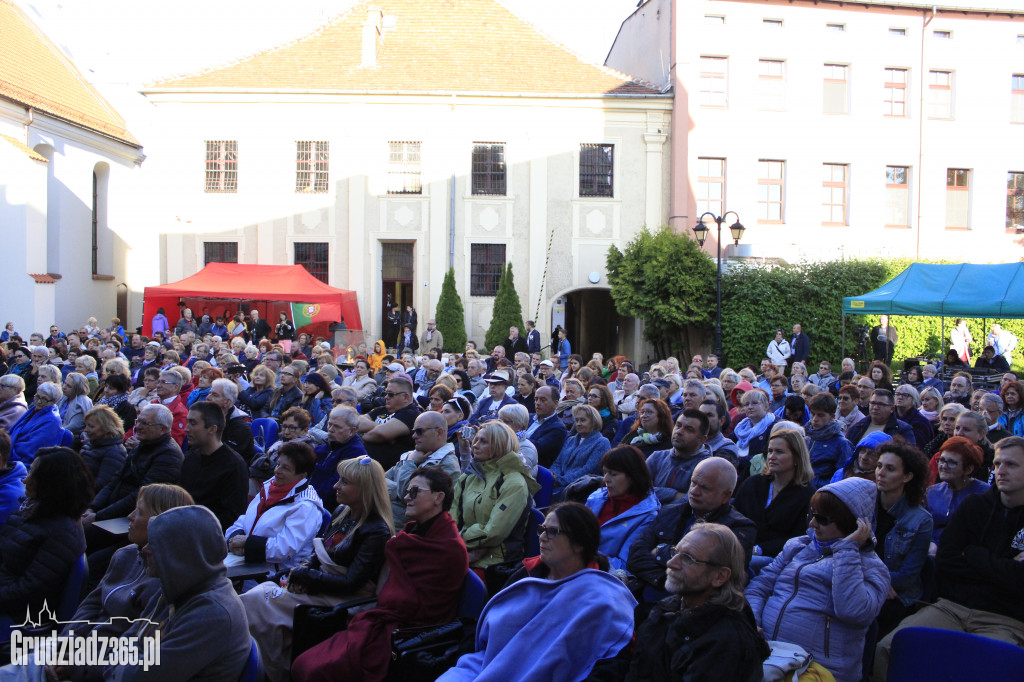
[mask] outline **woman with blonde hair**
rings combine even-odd
[[[98,405],[89,410],[84,416],[84,442],[80,452],[94,478],[96,490],[100,490],[113,479],[120,475],[127,453],[123,443],[125,433],[122,420],[109,405]]]
[[[334,488],[338,505],[324,534],[314,541],[315,555],[292,569],[280,582],[266,581],[240,596],[248,617],[250,632],[259,644],[267,679],[272,681],[289,679],[293,619],[296,605],[334,606],[350,599],[372,595],[384,564],[384,546],[395,531],[383,468],[375,461],[366,456],[342,461],[338,466],[339,479]]]
[[[250,381],[250,386],[239,394],[239,406],[250,414],[253,419],[267,417],[269,416],[269,401],[274,391],[276,376],[273,371],[264,365],[258,365],[251,370]]]
[[[778,422],[771,430],[767,448],[766,463],[761,475],[752,475],[740,485],[736,492],[735,508],[757,525],[757,542],[751,564],[757,570],[767,564],[781,551],[787,540],[805,534],[807,527],[807,510],[814,491],[809,484],[813,479],[814,473],[806,443],[804,429],[790,422]]]
[[[572,409],[575,432],[567,437],[559,454],[550,468],[554,482],[553,487],[553,496],[560,500],[564,488],[584,475],[596,475],[600,473],[601,457],[611,448],[609,440],[601,434],[603,422],[598,410],[589,405],[578,405]]]

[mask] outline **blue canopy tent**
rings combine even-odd
[[[845,315],[850,314],[867,314],[943,316],[942,335],[944,339],[944,317],[968,317],[990,319],[1011,319],[1024,318],[1024,262],[1000,264],[934,264],[914,263],[897,276],[877,289],[861,296],[843,297],[843,348],[845,348]]]

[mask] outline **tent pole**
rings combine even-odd
[[[941,316],[941,326],[940,347],[939,352],[940,360],[944,365],[945,359],[945,347],[944,316]]]
[[[845,310],[842,313],[841,348],[840,358],[845,357]]]

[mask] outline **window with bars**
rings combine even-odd
[[[909,227],[909,167],[895,166],[886,166],[886,184],[885,211],[886,225],[890,227]]]
[[[847,224],[847,192],[848,166],[844,164],[837,164],[825,163],[823,167],[823,204],[822,225],[841,226]]]
[[[238,242],[204,242],[204,265],[212,263],[238,263]]]
[[[329,141],[296,141],[296,193],[327,193],[329,189]]]
[[[294,264],[301,265],[312,275],[324,283],[329,283],[329,248],[327,243],[311,243],[295,242],[294,247]]]
[[[604,197],[612,197],[614,186],[613,176],[614,166],[614,144],[580,144],[579,196]]]
[[[1024,172],[1008,172],[1007,181],[1006,224],[1006,230],[1013,232],[1024,232]]]
[[[905,117],[907,113],[907,96],[908,74],[907,69],[895,68],[885,68],[884,97],[884,108],[883,113],[888,116]]]
[[[758,162],[759,169],[758,182],[758,222],[780,224],[784,221],[785,175],[785,161],[777,160],[762,160]]]
[[[888,30],[889,35],[899,37],[906,37],[907,33],[906,28],[898,27],[890,27]]]
[[[725,108],[728,106],[727,93],[727,75],[728,61],[726,57],[700,56],[699,90],[701,106]]]
[[[947,169],[946,216],[946,228],[969,229],[970,201],[970,187],[971,171],[967,169]]]
[[[238,171],[237,167],[238,157],[238,141],[206,141],[205,184],[205,193],[232,193],[237,192]]]
[[[496,296],[500,279],[505,267],[506,244],[471,244],[471,262],[470,271],[472,296]]]
[[[696,200],[697,216],[702,215],[706,212],[711,212],[716,216],[723,216],[725,176],[724,172],[726,160],[722,158],[698,158],[698,178],[696,190]]]
[[[785,83],[784,76],[784,62],[779,60],[760,59],[758,65],[759,70],[758,79],[758,96],[759,108],[763,110],[781,110],[785,109],[784,100]]]
[[[932,70],[928,75],[928,118],[947,119],[952,119],[953,84],[952,79],[952,72]]]
[[[474,143],[472,155],[472,195],[491,195],[502,196],[506,195],[506,168],[503,143]]]
[[[840,114],[848,113],[848,66],[839,64],[824,64],[823,96],[823,113]]]
[[[388,188],[388,194],[422,194],[421,175],[421,143],[392,141],[389,145]]]
[[[1011,108],[1011,122],[1016,123],[1024,123],[1024,74],[1013,74],[1011,81],[1011,97],[1012,101]]]

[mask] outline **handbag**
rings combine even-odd
[[[811,654],[798,645],[778,640],[767,640],[771,652],[768,658],[763,661],[763,682],[775,682],[785,680],[795,680],[810,667],[813,661]]]
[[[392,633],[392,663],[389,669],[389,678],[409,682],[423,682],[432,681],[454,665],[462,654],[472,651],[476,622],[472,619],[458,619],[445,624],[421,627],[399,628]]]

